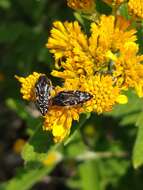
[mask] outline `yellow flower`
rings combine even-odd
[[[63,78],[63,79],[70,78],[77,78],[81,75],[83,74],[84,75],[89,75],[87,76],[93,75],[94,71],[94,63],[91,57],[91,59],[90,59],[84,55],[83,56],[81,51],[81,54],[78,56],[73,57],[75,58],[67,58],[66,62],[61,62],[61,67],[65,70],[61,72],[62,71],[53,70],[52,73],[53,76]],[[78,61],[76,61],[73,59],[78,59]]]
[[[83,104],[81,108],[82,108],[82,111],[80,112],[95,112],[98,114],[100,114],[106,112],[111,111],[112,108],[116,103],[123,104],[127,103],[127,97],[121,94],[120,88],[117,86],[115,86],[115,82],[112,76],[108,75],[98,74],[90,76],[87,77],[83,75],[79,78],[69,78],[65,79],[64,85],[62,89],[71,90],[77,90],[77,89],[81,91],[90,93],[93,97],[88,101]]]
[[[91,12],[94,8],[95,5],[94,0],[67,0],[67,5],[71,8],[73,9],[82,11],[87,12]]]
[[[133,42],[137,39],[135,35],[136,31],[134,30],[128,30],[129,22],[125,21],[121,16],[116,18],[113,16],[108,16],[102,15],[99,23],[91,23],[91,35],[89,38],[82,32],[78,22],[69,23],[69,22],[62,23],[58,21],[53,24],[54,26],[51,31],[51,35],[46,46],[50,49],[50,52],[54,54],[56,63],[65,70],[62,72],[54,71],[51,73],[55,76],[58,76],[63,78],[72,77],[77,77],[83,74],[89,76],[98,71],[104,68],[106,70],[108,66],[108,60],[106,54],[110,49],[114,52],[120,51],[121,47],[127,42]]]
[[[52,131],[52,132],[54,139],[55,142],[60,142],[62,141],[69,135],[72,124],[72,120],[79,120],[79,115],[83,110],[82,108],[78,106],[74,107],[62,107],[54,106],[47,112],[49,113],[45,116],[45,120],[43,128],[44,130],[48,130]]]
[[[115,65],[114,76],[115,77],[117,81],[117,85],[119,85],[121,89],[135,88],[135,89],[140,97],[143,97],[143,65],[140,63],[143,62],[143,55],[137,55],[138,51],[138,45],[132,42],[127,42],[122,48],[121,53],[116,60],[114,64]]]
[[[81,105],[77,105],[77,106],[70,107],[54,106],[49,107],[48,113],[44,116],[43,115],[44,120],[44,124],[43,129],[52,131],[52,132],[54,139],[55,142],[60,142],[68,136],[70,132],[70,129],[72,125],[72,121],[75,120],[79,120],[79,114],[83,112],[84,112],[84,110]],[[21,84],[21,90],[20,90],[23,96],[23,99],[25,99],[29,101],[35,101],[35,84],[37,81],[40,75],[43,75],[40,73],[32,72],[34,73],[25,78],[16,76],[16,77]],[[67,89],[64,88],[59,86],[56,86],[54,90],[54,94],[51,96],[54,96],[59,92]]]
[[[85,71],[85,65],[87,70],[87,71],[90,75],[93,70],[93,63],[91,55],[89,53],[87,37],[86,35],[82,33],[81,29],[77,21],[73,22],[74,23],[67,22],[61,23],[60,21],[56,21],[53,25],[54,26],[52,30],[51,31],[51,36],[48,40],[48,42],[46,45],[50,50],[50,52],[54,54],[56,63],[56,66],[60,66],[69,70],[70,70],[70,73],[66,71],[66,75],[72,74],[75,75],[74,73],[71,73],[72,70],[77,70],[79,73],[79,69]],[[67,59],[66,63],[62,62],[62,58],[66,58]],[[84,64],[81,63],[85,62],[84,63]]]
[[[80,83],[81,87],[80,90],[82,91],[86,91],[92,94],[93,96],[93,98],[89,101],[84,104],[84,109],[89,112],[95,112],[98,114],[111,111],[113,107],[117,102],[120,103],[124,103],[122,99],[122,101],[118,101],[121,94],[120,89],[116,86],[114,85],[114,81],[111,75],[105,75],[105,76],[101,74],[99,75],[100,74],[85,78],[87,77],[83,77],[80,79]],[[127,103],[126,101],[125,103]]]
[[[86,35],[83,34],[79,25],[77,21],[73,22],[74,23],[68,22],[61,23],[60,21],[57,21],[53,23],[53,28],[51,31],[51,36],[48,40],[48,42],[46,45],[50,50],[50,52],[55,54],[55,59],[57,60],[63,57],[67,57],[72,56],[73,50],[75,48],[80,46],[85,48],[85,50],[88,46],[87,43],[87,39]],[[78,35],[78,39],[77,37]]]
[[[100,24],[92,23],[91,26],[91,36],[89,39],[89,48],[92,55],[92,58],[93,56],[96,64],[97,64],[97,68],[101,69],[101,67],[103,67],[107,66],[108,62],[106,55],[109,50],[116,52],[120,51],[124,43],[125,44],[127,42],[133,42],[136,40],[136,36],[135,35],[136,31],[132,29],[128,31],[129,23],[122,18],[124,17],[116,17],[116,20],[114,16],[108,16],[108,17],[103,15],[100,20]]]
[[[35,83],[36,83],[38,79],[41,74],[36,72],[32,72],[34,73],[25,78],[23,77],[15,76],[17,80],[21,83],[21,89],[20,91],[22,95],[23,99],[30,101],[35,101],[35,90],[34,92]]]
[[[143,1],[141,0],[129,0],[128,5],[129,11],[134,15],[138,17],[143,19]]]
[[[54,55],[57,68],[51,72],[53,76],[61,78],[63,82],[61,86],[55,86],[53,97],[60,91],[77,90],[89,93],[93,96],[90,100],[82,104],[71,106],[60,106],[50,105],[48,112],[44,117],[44,122],[43,129],[46,130],[51,131],[55,142],[61,142],[69,135],[73,120],[78,121],[80,113],[91,112],[95,112],[99,114],[106,112],[111,111],[115,104],[125,104],[128,100],[123,90],[133,87],[141,98],[143,95],[143,66],[141,63],[143,60],[143,56],[138,55],[138,45],[135,43],[136,39],[136,30],[129,29],[130,23],[121,17],[108,16],[102,15],[98,23],[92,23],[89,37],[83,33],[78,23],[79,22],[65,22],[63,23],[59,21],[54,22],[54,26],[51,32],[51,34],[46,45]],[[37,80],[40,75],[39,73],[34,73],[25,78],[21,77],[16,77],[22,84],[21,93],[23,94],[23,98],[29,100],[34,100],[34,87]]]
[[[64,79],[64,83],[63,88],[67,90],[79,90],[91,93],[93,97],[90,101],[86,102],[83,106],[84,111],[95,112],[99,114],[105,112],[110,111],[114,105],[114,104],[118,103],[122,104],[127,102],[127,98],[125,95],[121,94],[121,90],[126,88],[119,85],[119,77],[115,77],[116,69],[116,65],[114,65],[118,60],[121,57],[125,44],[130,43],[135,44],[136,38],[136,30],[131,29],[129,30],[130,23],[124,19],[120,16],[115,17],[102,15],[99,23],[91,23],[91,35],[88,39],[83,33],[80,28],[78,23],[63,23],[59,22],[59,27],[54,27],[51,32],[51,36],[48,41],[47,46],[55,56],[57,62],[57,58],[60,63],[60,68],[62,68],[62,71],[53,70],[52,73],[53,76],[58,77]],[[59,40],[59,34],[56,38],[56,32],[63,33],[63,27],[64,29],[64,37],[66,36],[66,40],[64,39],[64,45],[62,48],[60,41],[62,37]],[[110,62],[113,62],[113,67],[109,71]],[[69,31],[67,26],[72,26]],[[60,57],[56,57],[58,53],[58,56],[60,51]],[[111,75],[114,70],[114,76]],[[75,30],[75,25],[78,26]],[[77,28],[80,30],[77,33]],[[106,73],[111,72],[110,75]],[[61,59],[64,58],[64,61]]]

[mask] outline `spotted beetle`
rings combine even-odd
[[[35,89],[36,101],[36,105],[37,107],[40,111],[43,116],[48,112],[49,107],[51,104],[51,97],[50,93],[53,88],[51,81],[48,79],[46,75],[41,75],[37,81],[35,85]]]
[[[52,98],[52,105],[61,106],[72,106],[76,105],[81,104],[89,100],[93,97],[90,93],[82,91],[76,90],[72,91],[72,90],[68,91],[63,91],[59,92],[56,96]]]

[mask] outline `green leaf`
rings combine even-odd
[[[30,136],[31,135],[35,132],[35,126],[37,126],[40,122],[41,124],[41,118],[36,118],[32,116],[26,108],[24,103],[21,101],[16,99],[8,98],[6,101],[6,105],[12,110],[15,112],[16,112],[16,114],[26,122],[27,126],[27,132]]]
[[[35,132],[34,134],[29,141],[30,142],[27,142],[23,149],[22,154],[23,159],[27,162],[40,161],[41,161],[46,157],[48,152],[51,148],[52,147],[53,149],[53,145],[56,149],[57,145],[54,144],[53,141],[48,132],[43,131],[42,127],[40,125]]]
[[[83,163],[79,165],[79,170],[81,182],[82,190],[99,190],[101,189],[100,186],[99,174],[97,161],[95,160],[89,160],[91,161],[86,161]]]
[[[109,157],[111,158],[102,159],[98,160],[98,165],[100,176],[100,181],[101,189],[109,189],[107,188],[109,184],[111,185],[112,183],[112,190],[114,189],[118,189],[118,183],[120,183],[126,174],[128,170],[130,164],[128,160],[128,159],[123,158]],[[119,190],[121,189],[120,187]]]
[[[69,144],[70,142],[74,141],[75,136],[77,136],[77,132],[78,134],[77,129],[80,129],[86,122],[90,117],[91,116],[90,113],[86,113],[88,114],[82,114],[80,117],[79,121],[74,124],[76,125],[72,126],[71,130],[71,134],[70,135],[66,141],[64,143],[65,146]]]
[[[131,114],[123,116],[123,118],[121,120],[120,125],[125,126],[135,124],[138,116],[139,116],[139,113],[133,113],[135,114]]]
[[[6,9],[10,8],[11,4],[10,0],[0,0],[0,7],[4,9]]]
[[[73,159],[80,154],[83,154],[87,149],[87,148],[83,141],[81,137],[80,131],[78,130],[77,130],[74,136],[74,140],[73,138],[72,141],[69,142],[67,146],[64,146],[65,157],[71,158]]]
[[[1,186],[0,184],[0,190],[27,190],[31,188],[34,184],[42,179],[46,174],[50,173],[51,169],[52,171],[53,166],[51,167],[40,167],[32,169],[31,168],[25,169],[21,169],[17,176],[14,178],[5,183],[4,182]]]
[[[62,158],[61,154],[55,151],[58,145],[54,145],[53,142],[46,132],[45,133],[42,129],[40,125],[34,134],[24,147],[22,154],[23,159],[26,161],[27,167],[28,168],[22,169],[21,169],[19,173],[16,176],[16,177],[6,183],[4,183],[0,186],[0,190],[17,190],[21,189],[22,190],[26,190],[30,188],[37,182],[41,180],[45,175],[51,171]],[[49,160],[48,164],[44,161]]]
[[[142,113],[138,116],[136,125],[138,126],[137,138],[136,139],[133,152],[133,164],[134,168],[136,168],[140,167],[143,163],[143,113]]]
[[[125,17],[127,19],[131,18],[130,17],[130,16],[128,12],[128,5],[126,4],[122,4],[120,7],[120,11],[121,15]]]
[[[121,117],[124,117],[129,114],[140,112],[142,108],[143,100],[139,98],[136,94],[131,91],[127,91],[129,92],[126,92],[126,94],[128,97],[128,103],[124,105],[118,105],[114,107],[113,111],[106,114],[104,115],[116,117],[118,118]]]
[[[61,154],[55,151],[58,145],[54,145],[52,140],[51,139],[48,135],[48,133],[43,131],[41,127],[42,126],[39,126],[34,134],[24,147],[22,154],[23,159],[26,161],[27,167],[26,169],[21,169],[17,176],[16,177],[6,183],[4,183],[0,186],[0,190],[17,190],[21,189],[22,190],[26,190],[30,188],[37,182],[41,180],[45,175],[51,171],[62,158]],[[49,160],[48,164],[45,163],[46,160]]]
[[[25,106],[25,104],[19,100],[14,99],[10,98],[9,97],[6,101],[6,105],[11,109],[17,113],[19,117],[25,120],[29,117],[30,117],[30,114],[26,111]]]
[[[29,34],[31,32],[30,27],[26,26],[24,23],[20,22],[11,23],[7,22],[8,23],[1,23],[0,28],[0,42],[3,43],[9,43],[7,44],[13,43],[17,40],[21,38],[20,37],[26,34]]]
[[[80,13],[78,12],[74,12],[74,16],[77,21],[84,26],[84,21]]]
[[[111,14],[112,9],[110,9],[112,8],[108,6],[105,2],[101,0],[102,1],[96,1],[96,8],[99,13],[106,14]]]

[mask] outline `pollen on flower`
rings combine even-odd
[[[141,0],[129,0],[128,5],[129,11],[134,15],[138,17],[143,19],[143,1]]]
[[[30,101],[35,101],[35,96],[34,87],[36,82],[41,74],[36,72],[32,72],[34,73],[30,75],[29,76],[24,78],[24,77],[15,76],[15,77],[21,84],[21,89],[20,91],[22,95],[23,99]]]

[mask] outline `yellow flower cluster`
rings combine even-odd
[[[137,55],[138,51],[138,46],[137,44],[132,42],[127,42],[122,48],[122,53],[121,55],[116,57],[115,64],[115,68],[114,77],[117,78],[118,84],[120,86],[125,89],[132,88],[134,88],[136,91],[139,97],[143,97],[143,65],[140,63],[143,62],[143,55]]]
[[[132,14],[138,17],[143,19],[143,0],[129,0],[128,4],[129,10]]]
[[[73,120],[79,120],[79,114],[87,112],[95,112],[99,114],[110,111],[116,103],[123,104],[127,103],[127,98],[124,94],[124,90],[131,88],[135,89],[139,96],[143,98],[143,66],[141,63],[143,60],[143,56],[138,54],[138,46],[136,43],[136,30],[130,28],[130,23],[122,18],[121,16],[108,16],[102,15],[98,23],[91,23],[90,35],[88,36],[84,34],[78,22],[63,22],[57,21],[53,23],[53,27],[51,30],[51,34],[46,45],[46,46],[54,56],[55,60],[55,70],[53,70],[51,74],[62,79],[64,85],[55,87],[55,95],[60,91],[65,91],[78,90],[89,93],[93,96],[90,100],[82,104],[71,106],[60,106],[54,105],[50,107],[47,113],[44,117],[44,125],[42,129],[52,131],[55,142],[60,142],[69,135]],[[21,77],[16,77],[22,85],[21,90],[24,99],[31,101],[35,101],[35,94],[34,90],[36,82],[41,74],[34,72],[34,73],[25,78]]]

